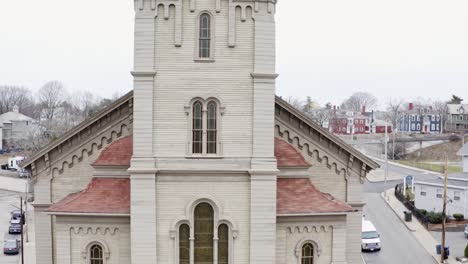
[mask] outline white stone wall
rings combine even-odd
[[[277,238],[276,263],[300,264],[300,261],[302,244],[307,241],[313,242],[316,252],[314,262],[319,264],[340,263],[360,263],[346,260],[346,228],[346,216],[311,216],[309,217],[281,217],[278,221],[276,234]]]
[[[127,217],[96,217],[74,216],[58,216],[56,220],[55,242],[56,256],[57,263],[64,264],[78,264],[87,263],[87,247],[92,243],[98,242],[103,246],[104,254],[106,258],[105,264],[126,264],[130,263],[130,249],[129,245],[130,237],[130,219]]]
[[[175,239],[171,238],[171,231],[177,231],[177,223],[188,220],[190,223],[192,215],[191,209],[198,201],[209,201],[214,203],[218,209],[215,208],[216,214],[215,218],[228,220],[235,228],[238,232],[237,236],[234,240],[233,249],[233,263],[240,264],[244,264],[251,263],[249,258],[250,242],[250,184],[248,175],[224,175],[214,174],[212,175],[201,175],[197,176],[189,175],[185,175],[169,176],[159,175],[156,182],[157,234],[157,248],[158,263],[166,263],[170,264],[175,263]]]

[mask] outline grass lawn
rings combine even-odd
[[[442,173],[444,172],[444,165],[440,164],[433,164],[429,163],[419,162],[408,160],[399,160],[395,162],[397,162],[401,164],[418,168],[432,171]],[[458,166],[450,166],[449,164],[448,169],[448,173],[453,173],[462,172],[462,168]]]

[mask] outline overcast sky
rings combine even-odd
[[[323,104],[330,101],[337,104],[354,92],[366,91],[377,95],[381,108],[390,97],[401,97],[408,100],[421,96],[436,99],[447,99],[454,93],[468,100],[468,0],[394,0],[390,1],[368,0],[279,0],[277,15],[277,71],[280,75],[277,84],[277,94],[284,96],[302,97],[309,96]],[[36,89],[49,80],[61,80],[69,90],[88,90],[103,97],[110,97],[116,92],[122,94],[132,89],[130,72],[133,61],[133,0],[1,0],[0,5],[0,84],[14,84]]]

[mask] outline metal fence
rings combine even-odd
[[[403,194],[403,183],[395,185],[395,195],[399,201],[403,203],[403,204],[412,214],[412,215],[416,217],[421,224],[425,226],[426,230],[428,227],[429,221],[427,215],[422,213],[421,211],[414,206],[414,201],[409,201]]]

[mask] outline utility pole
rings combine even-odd
[[[24,246],[23,239],[23,226],[24,222],[23,205],[23,198],[21,195],[20,200],[20,205],[21,219],[20,224],[21,228],[21,263],[24,264],[24,251],[23,244]]]
[[[447,188],[448,168],[448,158],[446,154],[445,160],[445,164],[444,183],[443,204],[443,208],[442,215],[443,219],[442,224],[442,232],[441,251],[441,263],[444,263],[445,255],[445,239],[446,219],[446,206],[447,192]]]
[[[392,123],[392,138],[393,136],[392,150],[393,154],[392,152],[392,159],[394,162],[395,158],[395,134],[397,130],[397,129],[394,128]]]
[[[385,125],[385,137],[384,141],[385,155],[385,169],[384,186],[384,190],[385,196],[387,199],[387,192],[386,188],[387,184],[388,168],[388,131],[388,123],[386,120]]]

